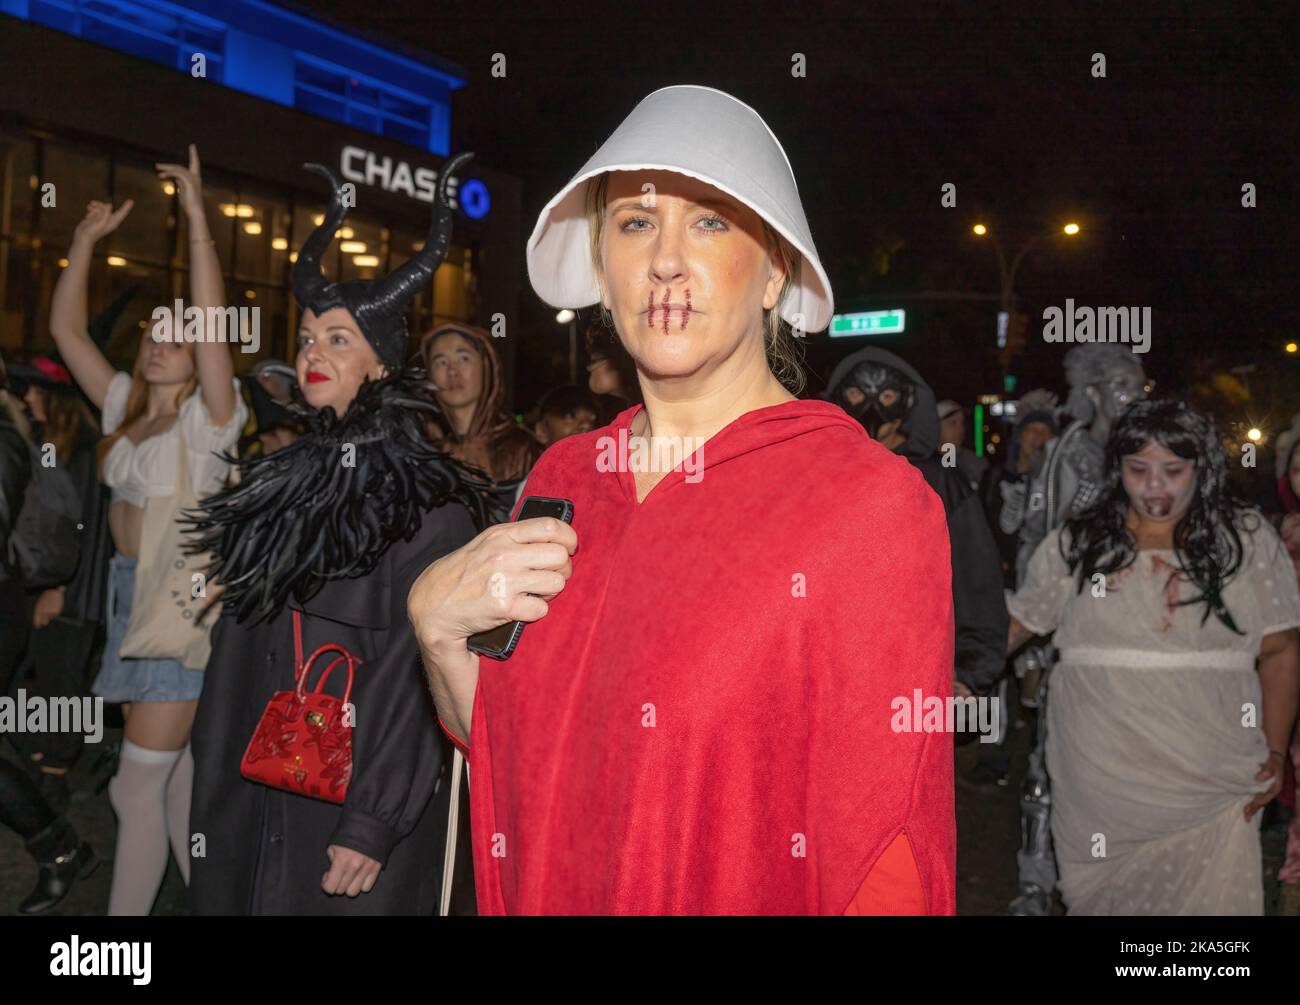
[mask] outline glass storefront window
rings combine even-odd
[[[37,188],[36,167],[36,145],[32,139],[0,133],[0,204],[0,241],[7,237],[26,237],[31,235],[34,209],[34,193]]]
[[[106,146],[100,151],[64,137],[26,135],[17,127],[0,132],[0,346],[18,354],[52,349],[48,328],[49,304],[75,231],[89,201],[135,202],[123,226],[97,245],[87,294],[92,318],[128,288],[135,292],[116,323],[107,351],[115,366],[130,367],[155,307],[189,299],[189,233],[178,199],[157,176],[155,162],[178,158],[175,152],[152,153]],[[290,257],[314,229],[329,200],[324,193],[299,197],[280,196],[215,170],[205,171],[204,194],[208,221],[225,277],[229,304],[259,309],[259,352],[246,354],[233,347],[239,373],[266,356],[292,359],[298,312],[292,293]],[[419,224],[427,209],[409,214],[349,214],[322,260],[324,276],[331,282],[380,277],[407,261],[422,248],[426,234]],[[441,321],[471,319],[477,310],[473,250],[455,244],[433,279],[415,294],[406,312],[414,349],[420,335]],[[56,185],[54,207],[39,207],[40,186],[47,181]]]
[[[11,352],[20,347],[24,338],[24,326],[35,305],[31,302],[33,263],[30,238],[35,210],[33,199],[37,189],[35,143],[27,138],[0,133],[0,346]]]
[[[341,266],[341,275],[344,280],[357,279],[372,279],[386,274],[388,269],[388,244],[383,227],[351,214],[345,221],[335,239]]]
[[[435,308],[440,319],[466,320],[470,317],[469,306],[469,292],[465,265],[466,257],[464,248],[453,245],[435,274],[433,283]]]
[[[240,346],[232,346],[236,375],[243,373],[260,359],[271,357],[292,361],[294,350],[289,332],[288,295],[284,288],[265,284],[239,283],[230,288],[228,297],[231,306],[248,309],[247,317],[250,325],[256,324],[256,352],[244,352]]]
[[[131,262],[166,268],[171,253],[175,221],[173,217],[179,206],[165,189],[152,164],[125,160],[118,158],[114,172],[114,205],[118,206],[129,198],[135,201],[132,210],[113,236],[113,252]]]
[[[52,182],[55,186],[56,206],[39,210],[36,230],[43,242],[64,250],[70,246],[76,226],[84,217],[87,204],[91,201],[108,201],[110,197],[109,176],[109,158],[104,154],[60,142],[43,142],[44,162],[39,183]],[[98,254],[110,254],[122,237],[122,229],[97,244]]]
[[[242,280],[263,283],[278,283],[282,281],[282,262],[288,251],[287,206],[284,202],[242,191],[236,207],[235,232],[235,254],[233,262],[226,262],[228,272]],[[276,244],[285,246],[277,251]]]
[[[204,182],[204,198],[207,221],[223,270],[229,274],[236,239],[235,235],[240,224],[251,218],[252,207],[241,203],[234,190],[224,185],[216,183],[205,177]],[[181,261],[188,265],[188,224],[182,212],[181,217]]]

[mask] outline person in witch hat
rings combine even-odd
[[[291,278],[302,311],[294,365],[303,403],[287,406],[303,420],[303,434],[284,448],[241,460],[237,485],[205,500],[193,517],[198,547],[214,554],[211,572],[223,604],[194,730],[195,785],[190,832],[205,835],[205,857],[195,857],[189,902],[194,914],[354,915],[435,913],[439,891],[442,828],[433,797],[444,757],[434,709],[420,675],[417,645],[405,615],[406,592],[427,563],[460,546],[487,523],[487,483],[474,481],[426,440],[425,425],[438,409],[423,371],[410,365],[404,308],[431,277],[447,251],[452,225],[446,182],[471,156],[463,153],[443,167],[426,248],[386,277],[330,283],[319,265],[347,211],[342,183],[328,167],[306,165],[329,181],[334,194],[324,222],[303,243]],[[342,646],[362,662],[349,695],[354,714],[342,729],[351,746],[331,784],[342,804],[264,785],[243,777],[240,766],[273,695],[296,687],[295,652],[308,653],[327,643]],[[343,669],[329,680],[329,692],[344,695]],[[283,756],[255,744],[251,756]],[[317,688],[322,664],[306,687]]]

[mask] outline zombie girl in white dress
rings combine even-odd
[[[1032,555],[1026,581],[1011,601],[1011,648],[1054,630],[1061,657],[1050,688],[1047,759],[1054,797],[1052,828],[1063,898],[1071,914],[1174,915],[1262,914],[1263,896],[1258,813],[1280,789],[1285,748],[1296,710],[1300,597],[1290,559],[1276,532],[1254,512],[1231,500],[1226,481],[1226,459],[1212,421],[1178,401],[1137,402],[1119,420],[1107,443],[1105,484],[1098,504],[1052,533]]]

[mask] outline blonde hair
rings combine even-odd
[[[97,446],[97,465],[102,473],[102,464],[108,453],[117,441],[137,419],[144,415],[148,407],[149,387],[143,376],[144,353],[137,353],[132,373],[132,381],[123,418],[115,432],[103,438]],[[198,384],[195,344],[182,343],[194,366],[193,372],[177,393],[174,404],[177,409],[196,391]]]
[[[764,344],[768,366],[774,377],[795,396],[801,394],[807,384],[802,362],[804,353],[802,345],[798,345],[777,310],[792,286],[794,273],[799,263],[799,252],[764,219],[760,216],[768,251],[776,253],[785,274],[777,300],[777,308],[763,310]],[[586,212],[589,228],[591,258],[598,274],[602,274],[600,249],[603,232],[609,174],[605,172],[588,182],[586,194]],[[612,318],[601,304],[599,310],[602,320],[610,330],[616,331]]]

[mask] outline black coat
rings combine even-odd
[[[286,608],[267,623],[244,625],[224,614],[214,628],[213,648],[192,734],[195,773],[190,828],[193,841],[203,835],[203,856],[191,859],[190,907],[195,914],[351,915],[356,914],[435,914],[439,894],[445,825],[432,798],[443,764],[444,745],[406,612],[407,593],[429,563],[466,543],[476,532],[468,511],[456,503],[429,512],[413,540],[392,544],[375,570],[363,578],[332,581],[305,605],[302,623],[304,655],[326,642],[339,643],[363,660],[354,683],[353,765],[346,800],[342,806],[245,781],[238,770],[243,753],[273,692],[294,688],[292,616]],[[385,864],[372,891],[355,897],[325,895],[320,882],[330,866],[326,851],[330,843],[352,848]],[[340,667],[331,677],[326,690],[341,697],[345,680]],[[324,665],[320,660],[307,687],[313,688]]]
[[[17,581],[17,573],[9,569],[7,564],[9,539],[17,522],[31,474],[31,462],[27,442],[16,428],[0,410],[0,582]]]
[[[63,617],[101,625],[105,621],[108,568],[112,547],[108,521],[109,494],[100,483],[96,450],[97,437],[88,431],[75,445],[68,467],[82,504],[80,546],[77,570],[65,591]]]
[[[909,457],[942,501],[946,510],[950,543],[955,630],[955,676],[976,694],[987,694],[1004,670],[1009,616],[1005,602],[999,552],[979,498],[956,468],[944,467],[937,455],[921,460]]]

